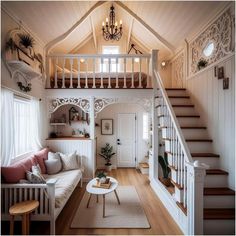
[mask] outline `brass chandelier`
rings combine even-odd
[[[112,40],[116,40],[119,41],[122,35],[122,22],[120,19],[120,23],[119,28],[116,20],[115,22],[115,9],[113,5],[110,8],[109,21],[107,17],[106,19],[106,23],[103,22],[102,25],[103,36],[106,41]]]

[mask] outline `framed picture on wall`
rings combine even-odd
[[[113,119],[102,119],[101,122],[101,134],[104,135],[113,135]]]

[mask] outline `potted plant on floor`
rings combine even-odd
[[[171,182],[170,181],[169,175],[171,171],[168,165],[168,161],[166,153],[165,152],[164,157],[159,155],[158,157],[158,161],[162,169],[163,175],[162,179],[161,177],[161,182],[166,186],[168,186],[166,187],[170,186]]]
[[[106,143],[105,147],[102,147],[101,149],[101,153],[99,155],[104,158],[106,162],[105,167],[106,165],[106,170],[109,171],[111,171],[112,167],[111,160],[112,156],[116,154],[113,151],[113,147],[108,143]]]

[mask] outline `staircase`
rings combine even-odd
[[[216,153],[214,153],[213,144],[214,140],[209,137],[206,126],[202,122],[200,117],[190,99],[190,97],[185,88],[167,88],[166,92],[184,138],[190,152],[193,161],[197,161],[201,163],[204,163],[210,167],[206,171],[203,193],[203,207],[204,205],[203,215],[204,219],[203,224],[203,230],[204,234],[234,234],[235,232],[234,226],[235,222],[235,191],[229,188],[228,187],[228,173],[220,168],[219,162],[220,156]],[[167,106],[163,101],[163,97],[159,95],[156,97],[158,101],[156,106],[159,120],[159,127],[162,132],[162,138],[168,158],[169,166],[171,170],[171,180],[175,189],[175,194],[174,196],[177,204],[187,215],[187,207],[184,203],[183,185],[180,184],[183,177],[183,173],[186,169],[178,170],[178,161],[173,153],[180,152],[181,157],[183,155],[179,150],[179,145],[177,148],[173,148],[173,141],[175,138],[175,134],[172,135],[170,128],[170,122],[167,118],[166,112]]]

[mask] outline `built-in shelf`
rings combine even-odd
[[[16,73],[19,73],[28,79],[40,78],[42,75],[42,74],[38,72],[33,68],[24,62],[23,61],[15,60],[9,60],[6,62],[13,78]]]
[[[55,126],[65,126],[67,124],[65,123],[50,123],[50,125]]]

